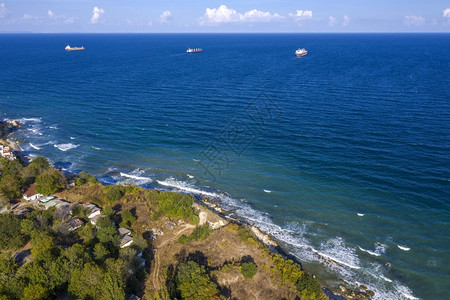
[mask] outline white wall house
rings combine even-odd
[[[35,189],[35,185],[33,184],[28,186],[27,186],[24,195],[23,193],[23,198],[28,201],[33,201],[38,199],[42,197],[43,197],[43,195],[36,192]]]

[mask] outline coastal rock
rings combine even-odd
[[[20,127],[21,125],[20,123],[16,121],[12,121],[8,120],[9,121],[0,121],[0,139],[6,139],[10,133],[11,133],[16,129]]]
[[[272,240],[269,235],[266,234],[260,231],[257,227],[253,226],[251,226],[251,230],[256,236],[256,237],[266,245],[277,247],[277,243]]]
[[[339,285],[339,288],[343,294],[344,293],[347,291],[346,287],[342,286],[344,285]]]

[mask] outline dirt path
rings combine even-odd
[[[195,228],[195,226],[187,224],[186,224],[183,229],[182,227],[178,232],[174,233],[174,236],[164,241],[159,245],[156,247],[156,251],[154,257],[154,267],[151,276],[153,282],[154,290],[159,292],[160,288],[160,283],[161,279],[159,275],[160,264],[159,251],[158,249],[162,248],[163,246],[172,241],[176,239],[185,231],[189,229]]]

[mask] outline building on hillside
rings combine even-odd
[[[73,219],[70,219],[70,220],[66,222],[69,226],[69,231],[73,231],[81,227],[84,223],[83,221],[77,218]]]
[[[89,203],[85,204],[83,204],[84,209],[85,207],[87,217],[93,225],[96,225],[97,221],[101,216],[101,208],[93,204]]]
[[[34,201],[39,199],[44,196],[43,195],[36,192],[35,188],[35,184],[32,184],[25,187],[25,191],[23,195],[23,198],[28,201]]]
[[[129,229],[123,228],[119,228],[120,240],[120,248],[124,248],[129,246],[132,244],[133,240],[134,239],[130,236],[131,232]]]

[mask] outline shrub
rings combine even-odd
[[[323,294],[321,287],[319,283],[314,277],[310,275],[305,273],[297,282],[296,285],[297,290],[300,292],[302,299],[326,299],[326,298]]]
[[[194,202],[194,198],[191,196],[185,194],[169,192],[160,193],[158,199],[159,200],[158,211],[164,213],[169,217],[177,217],[186,220],[192,224],[198,224],[198,217],[195,210],[192,206]]]
[[[10,175],[6,174],[8,175],[3,175],[0,179],[0,194],[2,194],[8,200],[13,200],[13,199],[21,197],[22,192],[21,191],[21,183],[19,177],[14,175]]]
[[[104,193],[105,199],[109,202],[114,202],[118,201],[122,198],[123,194],[123,191],[121,186],[119,185],[113,185],[109,186],[105,186],[104,189],[105,195]]]
[[[36,179],[36,183],[35,188],[37,192],[46,195],[52,194],[65,187],[66,179],[64,175],[59,171],[55,169],[51,168],[51,169],[46,170],[39,175]]]
[[[188,261],[187,263],[183,263],[178,267],[178,271],[176,277],[176,283],[177,289],[181,295],[183,299],[192,300],[212,299],[218,296],[218,290],[216,285],[211,279],[208,273],[206,273],[204,266],[200,266],[200,265],[193,261]]]
[[[252,262],[244,262],[246,263],[242,263],[240,267],[240,270],[242,274],[246,279],[250,279],[254,277],[258,271],[258,268],[256,264]]]
[[[179,237],[178,242],[179,242],[183,244],[190,241],[195,240],[202,240],[206,239],[209,235],[211,231],[211,230],[207,224],[202,224],[204,225],[198,226],[196,227],[192,233],[188,236],[183,235]]]
[[[84,180],[84,182],[89,182],[93,184],[97,184],[98,182],[98,180],[93,175],[83,172],[82,172],[79,174],[80,178]]]
[[[0,249],[15,249],[19,247],[23,244],[24,240],[21,234],[21,223],[20,219],[16,216],[12,214],[0,214]]]

